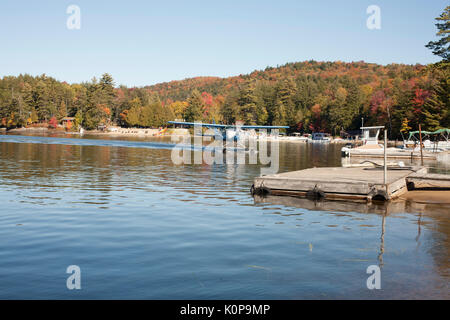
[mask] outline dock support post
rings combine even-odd
[[[384,132],[384,181],[383,179],[385,186],[387,183],[387,129],[385,129]]]
[[[420,123],[419,126],[419,130],[420,146],[421,162],[421,166],[423,166],[423,156],[422,141],[421,125]]]

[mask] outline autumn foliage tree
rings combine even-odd
[[[56,117],[53,116],[49,121],[48,123],[49,127],[53,129],[57,128],[58,124],[58,119],[57,121]]]

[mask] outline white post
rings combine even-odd
[[[419,130],[420,144],[420,148],[421,162],[421,166],[425,165],[423,163],[423,154],[422,141],[422,137],[421,124],[419,124]]]
[[[384,132],[384,183],[386,186],[387,180],[387,129],[385,129]]]

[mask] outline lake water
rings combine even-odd
[[[174,165],[171,160],[171,149],[163,144],[171,141],[158,139],[153,142],[122,140],[100,140],[96,137],[71,138],[0,135],[0,299],[312,299],[356,298],[371,299],[406,298],[450,298],[450,208],[443,205],[428,205],[408,202],[393,206],[372,206],[336,203],[319,203],[282,197],[254,199],[249,192],[254,177],[260,174],[260,165]],[[317,145],[294,143],[280,143],[280,172],[316,166],[341,166],[340,145]],[[81,268],[81,290],[68,290],[66,268],[75,264]],[[366,283],[369,275],[365,272],[370,265],[381,266],[381,290],[368,290]],[[436,170],[447,170],[447,164],[433,164]]]

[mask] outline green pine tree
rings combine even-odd
[[[194,90],[188,100],[188,105],[184,112],[184,119],[189,122],[198,121],[202,121],[203,117],[203,108],[204,106],[202,97],[199,91],[198,90]]]
[[[439,56],[445,61],[450,61],[450,6],[447,6],[441,15],[435,19],[439,23],[436,23],[436,28],[437,26],[438,31],[436,35],[442,39],[435,41],[431,41],[425,46],[432,50],[434,54]]]

